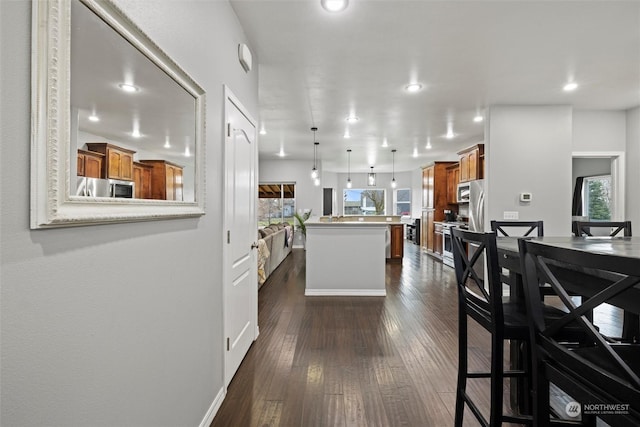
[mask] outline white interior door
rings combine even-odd
[[[224,326],[226,342],[225,369],[225,385],[229,384],[252,343],[257,337],[257,251],[254,246],[257,241],[257,219],[256,212],[257,190],[257,147],[255,122],[229,90],[225,86],[225,145],[224,150],[225,182],[224,231],[224,264],[225,268],[224,281]]]

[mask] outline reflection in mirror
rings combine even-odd
[[[109,0],[34,0],[32,4],[32,76],[31,229],[199,216],[204,214],[204,132],[205,94],[203,89]]]
[[[90,197],[114,197],[174,200],[191,202],[195,200],[195,129],[196,99],[166,73],[107,24],[83,3],[71,1],[71,10],[70,100],[71,106],[71,176],[78,176],[77,180],[71,180],[71,194]]]

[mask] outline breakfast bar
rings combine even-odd
[[[389,222],[357,221],[317,221],[306,222],[306,296],[385,296],[385,254],[389,226]]]

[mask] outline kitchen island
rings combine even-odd
[[[362,221],[341,219],[336,221],[322,220],[306,221],[306,281],[305,296],[385,296],[385,266],[386,250],[389,239],[389,226],[400,222],[393,216],[391,221],[372,221],[369,217]]]

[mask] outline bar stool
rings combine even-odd
[[[526,362],[524,370],[504,370],[504,340],[515,340],[523,343],[526,347],[524,352],[528,353],[530,334],[524,301],[520,300],[513,301],[503,296],[498,259],[495,232],[481,233],[453,228],[451,231],[455,270],[458,292],[459,347],[458,378],[456,395],[455,426],[462,427],[465,404],[469,408],[478,421],[485,426],[497,426],[507,422],[532,425],[532,415],[511,415],[503,413],[503,384],[505,378],[532,379]],[[469,372],[467,359],[468,329],[468,320],[469,316],[491,334],[491,353],[490,372]],[[477,405],[466,391],[467,379],[490,378],[490,411],[488,420],[483,416]],[[556,308],[544,306],[544,315],[553,318],[561,317],[564,313]],[[577,342],[581,337],[570,337],[568,332],[565,337]],[[484,258],[486,258],[486,271],[482,271],[484,267]],[[527,392],[526,398],[531,399]]]

